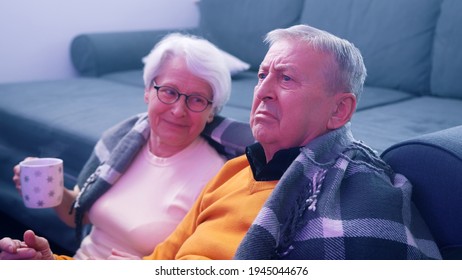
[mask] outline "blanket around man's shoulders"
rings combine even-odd
[[[244,238],[235,255],[235,259],[423,259],[440,259],[441,255],[426,225],[411,201],[412,186],[404,176],[397,174],[369,148],[353,138],[350,129],[350,123],[343,127],[319,137],[301,149],[301,153],[285,173],[268,199]]]

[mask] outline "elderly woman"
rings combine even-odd
[[[219,170],[226,160],[200,135],[207,123],[211,122],[229,97],[231,84],[229,71],[225,63],[223,55],[214,45],[204,39],[172,33],[158,43],[145,59],[144,78],[145,87],[144,100],[147,104],[147,113],[138,115],[107,131],[96,145],[94,152],[83,169],[74,191],[66,189],[62,204],[55,208],[61,219],[71,226],[76,226],[79,234],[82,230],[82,224],[88,223],[92,225],[90,233],[84,237],[74,259],[106,259],[113,250],[127,252],[140,257],[148,254],[172,232],[185,215],[208,180]],[[24,234],[26,243],[6,238],[0,241],[0,246],[12,244],[16,248],[9,251],[4,248],[0,258],[43,258],[25,244],[36,237],[30,230]],[[19,167],[15,166],[14,180],[19,190]]]

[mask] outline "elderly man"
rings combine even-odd
[[[270,48],[259,69],[250,122],[257,143],[247,148],[246,155],[230,160],[207,185],[190,211],[172,234],[144,259],[437,259],[441,257],[429,231],[410,201],[411,186],[404,176],[396,174],[368,147],[353,138],[349,123],[362,90],[366,72],[360,52],[349,42],[304,24],[284,29],[273,30],[265,38]],[[114,251],[112,258],[131,258],[127,253]]]

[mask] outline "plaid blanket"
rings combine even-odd
[[[90,209],[94,202],[112,186],[128,168],[134,158],[149,138],[150,130],[147,113],[143,113],[134,116],[120,123],[103,133],[102,137],[96,144],[92,154],[80,173],[77,181],[80,191],[71,211],[75,211],[76,232],[79,242],[82,238],[82,222],[84,213]],[[254,142],[249,125],[245,123],[240,122],[218,116],[215,116],[213,122],[207,124],[202,134],[205,139],[222,154],[229,158],[235,157],[244,153],[246,146]]]
[[[368,147],[354,140],[350,130],[350,123],[344,127],[315,139],[302,149],[300,154],[287,170],[266,202],[236,252],[235,259],[441,259],[440,253],[425,224],[411,201],[411,184],[404,176],[397,174]]]

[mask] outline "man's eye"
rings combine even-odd
[[[259,79],[264,79],[266,76],[267,75],[263,73],[259,73],[258,76]]]
[[[283,75],[283,78],[281,78],[285,81],[291,81],[292,80],[291,77],[287,76],[288,75]]]

